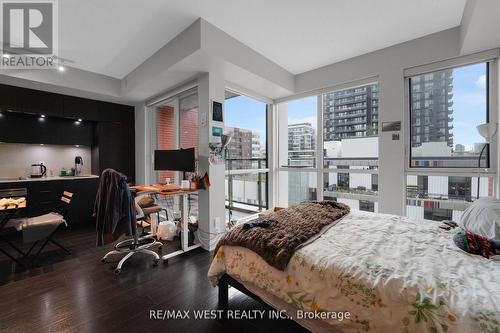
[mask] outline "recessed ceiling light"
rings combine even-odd
[[[64,72],[65,71],[65,67],[61,65],[59,65],[57,69],[59,70],[57,71]]]
[[[81,146],[79,145],[75,145],[76,148],[79,148]]]
[[[40,146],[44,146],[43,142],[41,145],[40,143]]]
[[[42,118],[44,118],[47,117],[43,114],[39,116]]]
[[[82,119],[80,118],[78,118],[78,122],[82,122]]]

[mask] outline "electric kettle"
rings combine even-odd
[[[30,178],[40,178],[46,175],[47,168],[41,163],[37,163],[39,164],[32,164],[31,167],[31,173]]]

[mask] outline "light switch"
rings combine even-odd
[[[205,127],[207,122],[207,115],[204,111],[204,113],[201,113],[200,123],[201,127]]]

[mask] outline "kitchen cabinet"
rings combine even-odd
[[[63,96],[63,103],[64,117],[74,119],[80,119],[94,121],[99,121],[99,102],[94,100],[81,98],[72,96]]]
[[[135,139],[133,126],[124,122],[101,122],[97,124],[95,136],[96,137],[95,148],[92,155],[93,173],[100,173],[107,168],[112,168],[124,174],[128,177],[129,181],[133,181],[135,177]]]
[[[7,85],[0,84],[0,110],[4,112],[7,111],[11,111],[22,112],[22,107],[23,95],[24,89]]]
[[[64,191],[72,192],[74,195],[68,215],[68,226],[72,227],[80,225],[89,225],[93,223],[92,215],[93,211],[93,207],[99,183],[99,178],[82,178],[73,179],[49,180],[24,181],[16,181],[9,183],[0,183],[0,189],[4,189],[27,188],[27,205],[26,209],[20,211],[22,217],[32,217],[56,211],[59,206],[60,199]]]
[[[62,95],[48,92],[6,85],[0,85],[0,108],[3,112],[7,111],[25,113],[58,117],[63,117],[63,112]]]
[[[61,118],[55,118],[51,117],[41,118],[39,116],[8,112],[0,116],[0,142],[19,143],[44,144],[86,145],[91,146],[93,142],[93,123],[85,121],[79,123],[73,120]]]
[[[74,120],[64,119],[64,124],[58,126],[59,144],[75,145],[79,145],[92,146],[93,142],[93,131],[94,125],[92,122],[86,121],[79,122]]]
[[[48,117],[63,117],[63,99],[61,95],[47,92],[28,89],[25,89],[23,98],[22,111],[26,113],[29,113],[37,115],[45,115]]]
[[[134,107],[125,105],[70,96],[5,85],[0,85],[0,142],[38,144],[83,145],[92,147],[92,170],[93,174],[100,174],[105,168],[112,168],[122,172],[133,181],[135,174],[135,116]],[[47,115],[45,119],[39,119],[41,114]],[[77,124],[76,119],[83,119]]]

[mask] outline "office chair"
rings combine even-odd
[[[138,237],[137,232],[132,238],[119,242],[115,245],[115,249],[107,253],[101,260],[103,263],[107,262],[108,257],[115,254],[121,254],[125,253],[125,255],[119,262],[114,271],[115,274],[120,274],[125,261],[137,253],[144,253],[153,256],[153,266],[157,266],[159,262],[160,258],[157,252],[150,250],[150,248],[159,245],[157,251],[161,253],[162,243],[156,240],[156,238],[151,234],[143,234]],[[136,218],[138,222],[143,221],[147,215],[143,209],[139,206],[139,202],[143,197],[159,193],[159,190],[146,190],[144,191],[136,192],[135,195],[134,201],[136,209]]]

